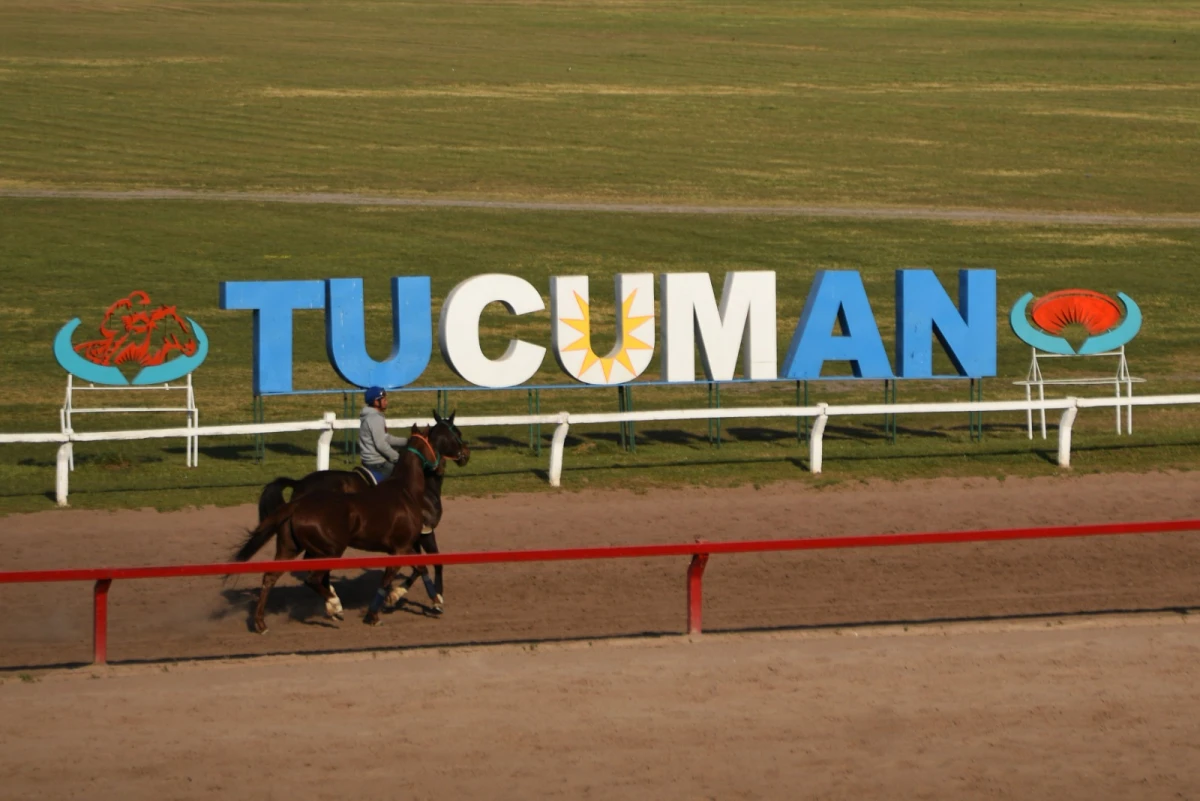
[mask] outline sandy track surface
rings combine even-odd
[[[248,633],[249,610],[257,595],[258,578],[122,581],[110,594],[110,660],[119,661],[609,637],[681,633],[685,625],[685,558],[448,567],[446,615],[440,619],[423,616],[415,603],[385,615],[381,628],[362,626],[360,617],[378,584],[379,571],[348,570],[335,575],[335,587],[349,610],[346,622],[334,624],[324,619],[322,601],[293,577],[285,577],[272,595],[266,636]],[[1200,517],[1200,472],[1025,479],[872,483],[822,489],[786,484],[756,489],[553,493],[450,500],[438,537],[446,552],[629,544],[825,536]],[[1200,534],[1181,533],[1065,540],[721,556],[712,558],[705,576],[705,631],[767,629],[851,624],[1200,607]],[[252,506],[172,513],[71,511],[9,516],[0,522],[5,547],[0,570],[227,561],[256,517]],[[84,584],[0,586],[0,669],[90,662],[91,588]],[[411,597],[426,600],[418,585]]]
[[[273,605],[266,637],[247,631],[252,581],[232,588],[210,580],[118,582],[112,591],[112,657],[126,664],[45,671],[47,665],[86,661],[91,652],[88,586],[0,586],[0,799],[118,797],[129,801],[231,797],[339,799],[383,794],[417,798],[688,799],[865,798],[1168,799],[1200,797],[1200,630],[1192,614],[1152,610],[1197,607],[1200,533],[713,557],[705,587],[705,636],[683,637],[685,559],[454,568],[449,572],[448,611],[442,620],[396,611],[377,629],[357,622],[378,575],[348,570],[336,581],[352,614],[338,627],[324,621],[317,598],[290,578]],[[758,490],[563,493],[451,500],[439,535],[446,551],[852,534],[1196,517],[1200,473],[860,484],[820,490],[783,484]],[[225,559],[255,515],[249,507],[178,512],[56,512],[0,519],[4,569]]]
[[[120,798],[130,801],[229,797],[331,799],[374,797],[525,799],[864,799],[868,798],[1155,799],[1195,798],[1200,791],[1200,628],[1191,617],[1142,615],[1132,619],[918,627],[903,635],[899,629],[704,636],[691,642],[682,638],[304,657],[60,672],[30,683],[8,677],[0,683],[0,798]]]

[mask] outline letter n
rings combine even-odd
[[[934,273],[929,269],[896,271],[896,362],[898,375],[909,378],[933,377],[933,358],[932,339],[935,334],[959,375],[975,377],[995,376],[997,355],[996,274],[994,270],[959,270],[958,275],[959,303],[956,307]]]

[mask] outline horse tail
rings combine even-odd
[[[300,486],[301,482],[287,477],[278,477],[264,487],[258,502],[260,524],[287,503],[283,495],[285,489],[292,488],[294,497],[296,488]]]
[[[251,558],[268,542],[272,539],[287,521],[291,518],[293,510],[291,504],[285,504],[282,508],[278,509],[259,524],[257,528],[249,532],[246,539],[234,556],[234,561],[241,562],[247,561]]]

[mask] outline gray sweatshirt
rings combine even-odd
[[[386,432],[385,417],[378,409],[370,406],[364,406],[360,414],[360,428],[358,444],[363,464],[369,466],[381,465],[387,462],[394,462],[398,460],[399,454],[396,449],[406,447],[407,439],[392,436]]]

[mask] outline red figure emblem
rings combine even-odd
[[[142,366],[160,366],[174,351],[186,356],[195,356],[198,346],[192,335],[188,321],[178,314],[175,306],[160,305],[157,309],[149,309],[152,301],[147,293],[139,290],[109,306],[99,328],[102,338],[75,345],[74,350],[92,363],[104,366],[113,366],[133,361]],[[159,342],[158,347],[152,347],[156,338]],[[121,323],[118,331],[117,320]],[[181,341],[180,335],[187,338]]]

